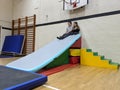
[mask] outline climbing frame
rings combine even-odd
[[[12,20],[12,35],[24,35],[25,39],[25,43],[23,49],[23,54],[25,55],[29,54],[35,50],[35,32],[36,26],[35,28],[36,22],[36,15],[31,16],[27,17],[27,16],[24,18],[20,18],[16,20]]]

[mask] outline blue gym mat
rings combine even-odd
[[[13,56],[1,55],[0,54],[0,58],[12,58]]]
[[[22,53],[22,50],[24,42],[24,35],[16,35],[12,36],[6,36],[4,42],[2,49],[3,54],[4,53],[7,53],[20,54]]]
[[[54,39],[56,40],[54,40],[50,43],[36,51],[24,57],[12,62],[6,65],[9,67],[10,67],[22,70],[35,72],[39,70],[47,65],[51,62],[56,58],[59,56],[65,51],[69,48],[70,48],[70,46],[74,44],[76,40],[77,40],[82,36],[80,34],[76,35],[72,35],[62,40]]]
[[[36,87],[42,85],[46,82],[47,82],[47,76],[46,76],[39,74],[34,73],[20,70],[15,69],[4,66],[0,66],[0,90],[31,90]]]

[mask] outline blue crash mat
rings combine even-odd
[[[43,84],[47,81],[47,77],[46,76],[34,73],[23,71],[11,68],[4,66],[0,66],[0,90],[31,90],[36,87]]]
[[[24,35],[15,35],[13,36],[6,36],[4,42],[2,49],[2,52],[10,53],[21,54],[22,52],[22,50],[24,42]]]

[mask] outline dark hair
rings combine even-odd
[[[78,24],[78,22],[74,22],[76,25],[79,30],[80,28]]]
[[[72,24],[72,21],[68,21],[68,23]]]
[[[78,22],[74,22],[77,26],[78,26]]]

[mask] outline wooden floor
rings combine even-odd
[[[98,68],[95,67],[83,66],[78,65],[78,66],[64,70],[64,71],[51,75],[48,77],[48,81],[45,85],[57,88],[61,90],[120,90],[120,70],[114,70]],[[0,65],[4,65],[18,58],[11,58],[9,59],[0,59]],[[51,89],[44,86],[40,86],[40,87],[33,89],[36,90],[54,90],[56,89]]]
[[[48,77],[49,79],[47,83],[45,84],[62,90],[120,90],[120,71],[107,69],[96,68],[96,67],[80,66],[78,65],[77,67],[71,68],[68,69],[59,73],[55,74],[52,75]],[[53,89],[49,89],[43,86],[39,87],[33,90],[51,90]]]
[[[18,59],[19,58],[21,57],[13,57],[11,58],[0,58],[0,65],[5,65],[13,61]]]

